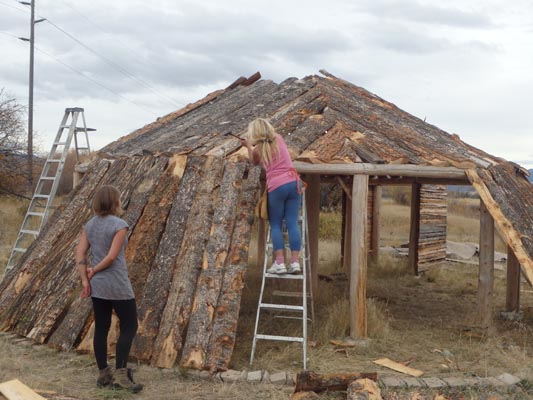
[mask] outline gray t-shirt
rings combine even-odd
[[[124,252],[127,242],[127,237],[118,256],[109,267],[95,274],[90,282],[92,297],[111,300],[126,300],[133,299],[134,295],[131,283],[129,279]],[[109,252],[115,234],[120,230],[129,227],[125,221],[113,215],[104,216],[104,217],[96,215],[87,222],[85,226],[85,231],[90,245],[90,249],[92,256],[92,266],[97,265]]]

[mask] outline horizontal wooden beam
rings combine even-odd
[[[293,164],[297,171],[301,173],[310,174],[337,175],[354,175],[358,174],[378,176],[397,176],[422,178],[455,179],[468,181],[465,170],[453,167],[446,167],[424,166],[408,164],[376,164],[364,163],[342,164],[313,164],[296,161]]]

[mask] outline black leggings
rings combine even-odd
[[[112,312],[114,310],[119,320],[120,332],[116,347],[116,368],[125,368],[127,364],[128,358],[132,343],[138,328],[136,304],[135,299],[123,300],[109,300],[92,297],[93,305],[95,325],[95,330],[93,344],[94,352],[99,370],[107,367],[107,339],[111,324]]]

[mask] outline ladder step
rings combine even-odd
[[[257,334],[256,337],[257,339],[268,340],[282,341],[297,342],[303,343],[303,338],[301,337],[295,337],[283,336],[271,335]]]
[[[292,292],[288,291],[274,290],[272,293],[273,296],[284,297],[297,298],[301,298],[302,296],[302,292]],[[310,298],[311,297],[310,293],[306,293],[306,297]]]
[[[77,150],[89,150],[89,148],[87,147],[78,147]]]
[[[269,278],[282,279],[302,280],[304,279],[304,278],[303,274],[299,274],[295,275],[291,274],[278,274],[264,273],[265,277]]]
[[[29,230],[22,229],[21,228],[20,233],[25,234],[38,235],[39,233],[39,231]]]
[[[18,252],[25,253],[27,250],[28,249],[20,248],[15,247],[14,249],[13,247],[13,251]]]
[[[273,310],[294,311],[302,311],[304,310],[304,306],[292,305],[275,304],[267,303],[260,303],[259,305],[262,309]]]
[[[37,198],[43,198],[47,199],[51,197],[49,195],[37,194],[36,194],[32,197]]]
[[[52,144],[56,145],[65,145],[68,143],[64,142],[56,142]]]
[[[50,177],[46,176],[48,177],[40,177],[41,180],[51,181],[55,180],[55,177]]]
[[[64,162],[60,159],[47,159],[46,162],[49,163],[59,163]]]
[[[44,217],[45,213],[37,212],[27,212],[27,215],[34,216]]]

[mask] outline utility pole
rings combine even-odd
[[[30,42],[29,80],[29,88],[28,111],[28,144],[27,148],[28,156],[28,184],[31,191],[33,184],[33,97],[34,75],[34,52],[35,30],[35,24],[46,20],[43,18],[36,21],[35,18],[35,0],[28,1],[19,1],[21,4],[30,6],[31,10],[30,31],[30,36],[29,40],[25,38],[19,38],[22,40]]]
[[[30,34],[30,54],[29,77],[29,99],[28,122],[28,183],[31,191],[33,184],[33,92],[34,70],[34,51],[35,29],[35,0],[31,0],[30,3],[31,11]]]

